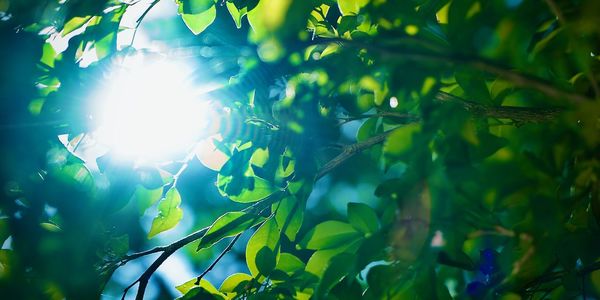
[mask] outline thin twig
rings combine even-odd
[[[340,154],[328,162],[317,172],[316,177],[316,181],[332,170],[336,168],[342,164],[347,160],[357,154],[377,144],[382,143],[393,130],[391,130],[372,137],[359,143],[349,145],[345,146]]]
[[[158,258],[144,271],[140,277],[124,289],[122,298],[123,300],[130,289],[137,284],[139,284],[138,290],[136,296],[136,300],[142,300],[150,278],[163,263],[175,252],[186,245],[202,238],[211,226],[207,226],[185,237],[166,246],[158,247],[152,249],[127,256],[121,260],[122,265],[133,259],[134,259],[151,254],[162,252]],[[280,191],[275,193],[264,199],[241,211],[248,212],[257,211],[261,212],[279,199],[281,195],[284,191]]]
[[[566,23],[566,21],[563,15],[558,6],[554,1],[555,0],[545,0],[545,1],[554,15],[555,15],[560,24],[564,26]]]
[[[238,241],[242,234],[241,232],[240,234],[236,235],[227,246],[219,255],[209,266],[205,271],[198,276],[194,284],[195,285],[199,285],[200,282],[203,277],[210,272],[225,255],[226,254],[230,251],[231,251],[236,242]]]
[[[129,45],[130,47],[134,45],[133,44],[135,40],[137,32],[143,20],[153,7],[161,1],[159,0],[155,0],[150,3],[150,4],[138,19],[137,19],[133,34]]]

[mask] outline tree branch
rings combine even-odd
[[[571,102],[576,103],[591,101],[591,99],[579,94],[561,89],[544,79],[516,71],[481,58],[475,58],[452,54],[446,54],[430,52],[410,52],[404,49],[394,49],[357,41],[337,38],[335,39],[326,39],[318,43],[335,43],[357,47],[372,51],[379,54],[383,58],[388,58],[392,60],[400,60],[424,63],[433,63],[451,66],[464,66],[501,77],[509,81],[519,87],[533,89],[538,91],[552,98],[559,99],[565,99]]]
[[[535,123],[548,121],[554,119],[562,110],[558,108],[537,108],[508,106],[487,106],[471,101],[440,91],[435,95],[435,99],[440,102],[452,102],[461,105],[466,110],[477,116],[504,119],[510,119],[518,123],[526,123],[531,122]]]
[[[156,271],[171,255],[184,246],[202,238],[211,226],[207,226],[187,236],[168,245],[159,247],[126,256],[119,262],[121,266],[132,260],[151,254],[162,252],[158,258],[145,270],[140,277],[124,289],[122,299],[124,300],[129,290],[134,286],[139,283],[138,290],[136,296],[136,300],[142,300],[150,278]],[[242,210],[245,212],[250,212],[257,211],[261,212],[279,199],[279,196],[285,191],[281,191],[272,194],[266,198]]]
[[[223,257],[232,249],[235,244],[239,239],[241,237],[242,233],[240,233],[234,237],[228,245],[219,255],[209,266],[205,271],[198,276],[196,280],[195,285],[199,285],[200,282],[203,277],[210,272]]]
[[[146,16],[159,1],[160,3],[160,0],[153,0],[150,4],[144,11],[137,20],[136,23],[132,37],[129,46],[132,47],[135,40],[137,32],[143,20]]]
[[[361,152],[366,149],[383,142],[386,138],[393,130],[390,130],[378,135],[372,137],[359,143],[344,146],[342,152],[324,165],[318,172],[316,175],[316,180],[320,179],[326,174],[340,165],[353,156]]]
[[[159,247],[153,249],[127,256],[131,258],[128,261],[147,255],[154,253],[162,252],[160,256],[151,264],[141,276],[124,290],[122,299],[124,299],[129,289],[139,282],[138,294],[137,292],[136,300],[143,299],[145,289],[151,276],[166,259],[180,248],[203,237],[210,227],[208,226],[197,231],[167,246]]]
[[[556,17],[560,24],[564,26],[566,22],[564,17],[558,6],[554,1],[555,0],[545,0],[545,1],[553,13]]]

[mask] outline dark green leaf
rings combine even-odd
[[[348,203],[348,220],[353,227],[357,230],[365,234],[372,234],[379,230],[379,223],[378,218],[376,214],[371,207],[365,204],[361,203]]]

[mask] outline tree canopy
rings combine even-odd
[[[486,299],[600,299],[600,10],[598,0],[249,0],[0,0],[1,62],[0,83],[1,192],[0,215],[0,296],[10,299]],[[170,279],[183,274],[189,277],[178,283]]]

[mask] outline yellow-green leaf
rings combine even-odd
[[[202,32],[209,26],[213,23],[216,17],[216,9],[213,4],[209,9],[203,12],[195,14],[189,14],[183,13],[182,18],[187,27],[196,35],[200,34]]]
[[[179,193],[176,188],[171,188],[166,194],[164,198],[160,201],[158,206],[159,214],[154,219],[149,233],[147,238],[151,238],[160,233],[171,229],[177,225],[183,216],[183,210],[179,206],[181,202],[181,198]]]

